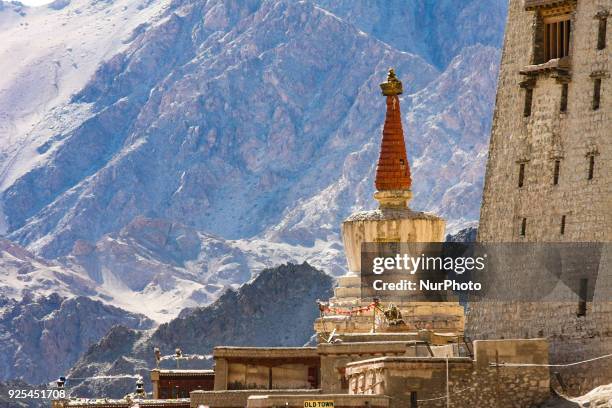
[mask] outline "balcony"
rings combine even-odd
[[[529,65],[522,68],[519,72],[522,75],[533,77],[546,73],[550,73],[553,77],[569,79],[570,78],[571,62],[569,57],[559,58],[553,59],[541,64]]]

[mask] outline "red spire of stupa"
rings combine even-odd
[[[399,95],[403,92],[401,81],[398,80],[392,68],[388,75],[387,82],[381,84],[382,93],[386,96],[386,116],[384,126],[379,159],[377,164],[375,184],[376,188],[379,192],[386,191],[410,190],[411,184],[411,178],[409,164],[408,162],[401,120]]]

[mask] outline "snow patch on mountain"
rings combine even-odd
[[[3,74],[0,78],[0,188],[5,188],[46,158],[45,142],[84,121],[89,114],[87,107],[67,104],[71,96],[84,87],[101,63],[127,47],[134,30],[141,30],[156,22],[156,16],[169,4],[168,0],[118,0],[111,2],[84,0],[63,1],[57,0],[46,7],[29,7],[13,2],[0,7],[0,70]]]
[[[0,146],[0,186],[4,227],[11,239],[28,248],[30,258],[19,261],[0,251],[8,276],[0,292],[15,298],[30,290],[47,293],[55,284],[63,295],[86,294],[166,322],[183,309],[209,303],[226,291],[248,281],[264,268],[287,262],[307,262],[336,277],[346,270],[339,234],[340,222],[353,211],[374,208],[373,181],[385,108],[378,85],[393,65],[404,83],[402,107],[409,159],[413,171],[414,209],[436,212],[446,218],[449,233],[474,224],[478,214],[504,17],[502,0],[454,2],[401,2],[401,7],[383,2],[204,1],[94,2],[75,0],[34,9],[6,2],[0,10],[0,33],[11,40],[0,44],[0,55],[18,60],[29,42],[28,56],[0,80],[0,115],[7,117]],[[20,274],[23,263],[33,271]],[[423,33],[415,28],[427,24]],[[449,13],[454,4],[459,13]]]

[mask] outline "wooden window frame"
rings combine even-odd
[[[572,26],[571,14],[567,13],[566,14],[544,17],[542,22],[543,32],[543,42],[544,48],[543,52],[544,58],[544,63],[553,59],[568,57],[570,52],[570,46]]]

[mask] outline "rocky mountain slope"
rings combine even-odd
[[[307,264],[296,265],[288,264],[283,266],[262,271],[254,280],[235,291],[229,290],[209,306],[187,310],[179,317],[152,330],[147,331],[133,330],[117,325],[98,343],[91,347],[68,373],[68,384],[72,395],[83,397],[97,395],[120,397],[134,389],[134,379],[124,379],[124,375],[140,374],[148,381],[148,370],[155,366],[153,348],[158,346],[164,355],[173,354],[176,347],[180,347],[184,354],[199,355],[204,358],[191,364],[201,367],[210,366],[211,361],[206,359],[215,345],[286,346],[299,346],[308,342],[313,332],[312,322],[319,315],[315,300],[329,298],[332,293],[333,279]],[[70,378],[84,378],[105,375],[105,380],[70,380]],[[173,367],[174,361],[162,361],[162,366]],[[185,362],[180,366],[188,367]]]
[[[452,0],[414,1],[409,4],[402,0],[376,0],[360,2],[349,0],[316,0],[319,5],[371,35],[400,50],[420,55],[428,62],[442,70],[466,47],[476,44],[499,47],[503,38],[503,27],[500,26],[506,13],[507,2],[499,1],[465,1],[459,2]]]
[[[303,193],[298,181],[310,170],[322,175],[322,169],[311,166],[332,132],[344,119],[361,84],[379,69],[379,77],[384,76],[384,69],[392,64],[422,86],[434,78],[436,71],[417,56],[395,52],[390,47],[359,33],[349,25],[309,3],[267,1],[256,7],[239,1],[217,21],[208,15],[218,11],[190,2],[174,9],[163,23],[140,36],[129,49],[102,66],[90,82],[75,98],[73,102],[93,104],[93,116],[71,132],[58,135],[41,148],[49,155],[46,162],[18,179],[4,194],[4,209],[13,238],[50,258],[70,251],[76,239],[93,240],[130,222],[136,215],[145,214],[178,220],[227,238],[243,238],[260,233]],[[217,38],[208,24],[226,29],[222,38]],[[351,60],[352,69],[345,70],[338,62]],[[333,85],[333,99],[322,90]],[[362,58],[352,58],[358,49]],[[310,47],[296,47],[307,42]]]
[[[47,295],[55,293],[65,296],[90,296],[103,295],[96,283],[83,274],[65,267],[59,263],[41,258],[33,254],[24,248],[10,241],[0,238],[0,297],[18,299],[27,294]]]
[[[10,241],[0,240],[0,296],[17,299],[23,296],[60,294],[64,296],[88,296],[131,312],[144,314],[158,322],[166,322],[177,316],[181,310],[208,304],[230,288],[237,289],[240,284],[253,278],[263,269],[289,262],[296,263],[306,261],[329,274],[336,274],[343,269],[333,270],[326,269],[328,265],[344,265],[345,261],[341,245],[315,246],[305,250],[284,244],[261,240],[226,240],[168,220],[138,217],[117,233],[105,235],[94,245],[79,240],[68,256],[51,261],[40,258]],[[446,240],[473,241],[477,230],[470,228],[450,237]]]
[[[85,118],[78,109],[68,112],[63,105],[72,94],[80,90],[94,73],[100,63],[126,48],[129,42],[149,25],[154,23],[168,2],[163,0],[125,0],[103,1],[79,0],[56,0],[46,6],[31,8],[17,2],[0,1],[0,70],[3,74],[0,78],[0,185],[3,190],[42,158],[36,148],[62,129],[69,128]]]
[[[389,65],[394,65],[406,84],[405,110],[412,133],[408,135],[412,161],[417,170],[425,154],[435,153],[416,181],[416,208],[442,197],[445,191],[454,190],[453,197],[466,196],[465,206],[439,205],[436,209],[457,223],[476,219],[480,186],[478,178],[460,182],[451,177],[437,177],[437,166],[448,162],[451,149],[455,166],[471,174],[482,170],[482,161],[472,161],[485,150],[498,55],[495,49],[477,45],[477,36],[457,38],[455,60],[443,71],[452,77],[446,78],[426,58],[439,65],[450,58],[412,54],[381,41],[388,35],[354,17],[360,9],[347,10],[348,2],[340,8],[346,20],[331,13],[323,3],[299,2],[175,1],[160,19],[137,34],[125,51],[100,66],[91,81],[56,115],[73,124],[53,131],[32,130],[34,165],[28,167],[23,160],[10,168],[2,201],[11,237],[49,258],[69,253],[77,240],[96,241],[104,234],[116,232],[140,214],[171,219],[228,239],[266,237],[303,246],[336,238],[338,222],[360,195],[359,188],[335,191],[344,180],[343,171],[361,157],[364,171],[351,175],[363,179],[371,171],[384,111],[377,87]],[[292,211],[309,212],[303,204],[324,199],[326,193],[343,196],[338,208],[318,230],[307,234],[286,229]],[[469,30],[482,26],[502,32],[503,16],[486,12]],[[406,4],[405,15],[422,16],[437,12],[434,6]],[[470,17],[492,5],[473,1],[464,10]],[[446,25],[457,24],[456,16],[441,13]],[[475,110],[462,112],[463,102],[476,102]],[[440,192],[429,200],[421,197],[432,189]],[[495,43],[497,37],[487,35],[485,43]],[[455,39],[449,32],[446,43]],[[465,145],[463,137],[474,141]],[[443,35],[437,36],[441,47]]]
[[[0,115],[13,123],[0,143],[0,207],[13,254],[1,251],[0,268],[5,277],[0,293],[18,299],[24,290],[49,294],[54,285],[62,295],[88,295],[166,322],[183,308],[208,304],[228,287],[237,287],[266,267],[304,260],[333,275],[343,274],[345,267],[338,231],[341,220],[355,210],[373,207],[373,175],[384,112],[384,101],[378,89],[388,67],[394,65],[406,87],[402,105],[409,155],[414,176],[413,208],[436,211],[448,219],[449,233],[471,225],[477,220],[505,9],[504,0],[452,2],[375,2],[188,0],[134,2],[57,1],[47,7],[31,8],[5,3],[0,11],[0,24],[2,61],[19,60],[0,83]],[[13,255],[23,249],[26,260]],[[50,32],[65,33],[46,40]]]
[[[75,363],[79,358],[92,344],[96,342],[114,326],[119,324],[135,329],[146,329],[152,327],[152,321],[141,315],[136,315],[85,297],[79,297],[67,299],[55,294],[47,297],[26,296],[19,301],[6,298],[0,298],[0,375],[0,380],[20,378],[34,384],[48,382],[57,378]]]
[[[47,408],[49,404],[48,400],[40,399],[37,400],[33,399],[18,399],[10,398],[9,390],[29,390],[44,389],[44,386],[33,386],[20,380],[12,380],[8,381],[0,381],[0,406],[4,408]]]
[[[78,240],[71,254],[58,260],[64,267],[95,282],[95,286],[108,302],[130,311],[144,313],[160,322],[166,322],[176,316],[184,308],[208,304],[229,288],[238,288],[242,282],[247,282],[265,268],[289,262],[302,262],[306,260],[322,268],[332,263],[343,264],[342,253],[335,247],[323,252],[314,247],[299,251],[285,245],[261,241],[226,240],[179,223],[166,220],[137,217],[119,232],[105,235],[94,245]]]

